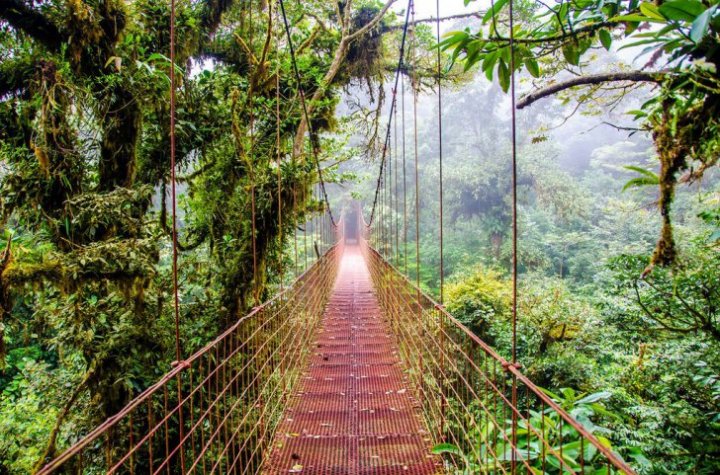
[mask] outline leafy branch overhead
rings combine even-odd
[[[656,2],[591,0],[546,4],[542,2],[516,2],[516,27],[513,33],[515,71],[510,71],[511,55],[507,0],[494,1],[477,29],[449,32],[441,43],[442,48],[452,51],[454,60],[464,62],[466,70],[478,64],[489,80],[496,78],[503,90],[508,91],[511,74],[525,72],[534,78],[550,80],[547,85],[529,93],[518,101],[518,107],[525,107],[540,99],[573,88],[612,83],[651,85],[650,97],[633,116],[652,135],[659,160],[658,184],[660,197],[658,203],[663,225],[648,271],[656,264],[668,265],[674,262],[677,252],[672,228],[671,207],[678,181],[692,183],[717,164],[720,153],[718,134],[720,122],[720,6],[718,0],[671,0]],[[586,73],[590,66],[587,59],[597,46],[609,51],[631,48],[638,50],[645,63],[641,70]],[[573,75],[570,80],[554,80],[558,63]]]

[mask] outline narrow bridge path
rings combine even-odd
[[[290,400],[277,432],[265,473],[272,474],[295,473],[325,475],[350,475],[435,474],[441,470],[439,458],[430,455],[431,439],[422,419],[418,402],[400,363],[397,344],[373,290],[368,268],[358,247],[346,246],[334,288],[313,343],[313,352],[296,392]]]

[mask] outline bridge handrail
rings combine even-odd
[[[101,423],[58,456],[45,465],[36,474],[43,475],[51,473],[83,450],[143,404],[148,402],[151,397],[179,375],[194,362],[207,354],[225,339],[237,331],[242,324],[251,319],[266,308],[279,301],[284,297],[303,288],[312,282],[306,277],[342,246],[340,241],[334,244],[307,269],[295,278],[291,284],[268,300],[257,306],[200,349],[182,361],[172,363],[173,367],[158,380],[135,397],[121,410]]]
[[[366,247],[399,277],[403,280],[406,285],[416,292],[458,329],[475,343],[490,357],[498,362],[510,374],[524,385],[539,399],[558,414],[561,418],[594,446],[617,469],[627,474],[635,474],[634,470],[614,452],[604,445],[586,428],[571,416],[558,404],[522,373],[519,365],[514,365],[500,355],[485,342],[472,332],[468,327],[458,320],[434,299],[420,288],[396,267],[386,259],[378,250],[373,247],[363,237]]]

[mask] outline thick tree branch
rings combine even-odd
[[[58,51],[64,40],[61,36],[60,32],[54,24],[40,12],[30,7],[22,0],[0,0],[0,17],[6,20],[12,27],[25,33],[41,43],[49,49],[53,51]]]
[[[608,82],[619,82],[623,81],[634,82],[650,82],[657,83],[661,82],[668,73],[663,72],[628,71],[630,72],[621,72],[600,74],[576,77],[568,80],[556,83],[528,94],[523,97],[518,101],[517,108],[522,109],[535,102],[540,99],[550,96],[567,89],[578,86],[602,84]]]
[[[379,23],[396,0],[388,0],[384,6],[378,14],[369,22],[361,28],[352,33],[347,36],[347,41],[351,42],[362,36],[366,33],[372,29]]]
[[[472,13],[459,14],[442,17],[439,18],[441,22],[461,19],[472,18],[480,18],[484,15],[483,11],[470,12]],[[434,23],[437,21],[437,17],[431,17],[422,19],[420,19],[407,23],[411,26],[427,23]],[[404,24],[398,24],[396,25],[392,25],[385,28],[384,27],[384,31],[400,30],[404,28]]]
[[[324,27],[318,26],[313,29],[311,33],[298,47],[296,51],[296,55],[300,54],[311,45],[312,45],[319,35],[320,31],[326,31]]]
[[[378,24],[396,0],[388,0],[383,7],[371,21],[361,28],[352,33],[345,33],[346,29],[346,24],[343,28],[343,34],[335,51],[333,59],[318,88],[307,103],[308,117],[313,115],[315,104],[326,94],[326,89],[333,81],[337,75],[345,59],[351,43],[359,38],[368,31]],[[306,133],[308,129],[307,118],[303,116],[297,129],[293,147],[293,152],[294,156],[300,156],[302,152]],[[352,2],[348,1],[345,5],[345,15],[349,20]]]

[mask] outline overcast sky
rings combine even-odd
[[[441,16],[445,16],[468,12],[479,9],[479,2],[474,2],[465,7],[463,0],[440,0],[440,12]],[[417,18],[425,18],[435,16],[436,8],[436,0],[415,0]],[[406,3],[401,1],[401,9],[404,9]]]
[[[464,4],[464,0],[440,0],[440,14],[442,17],[470,12],[479,10],[487,1],[483,0],[470,3],[466,8]],[[420,19],[427,18],[436,16],[436,11],[437,5],[436,0],[415,0],[416,19]],[[401,11],[405,9],[407,5],[407,0],[399,0],[393,8],[397,11]]]

